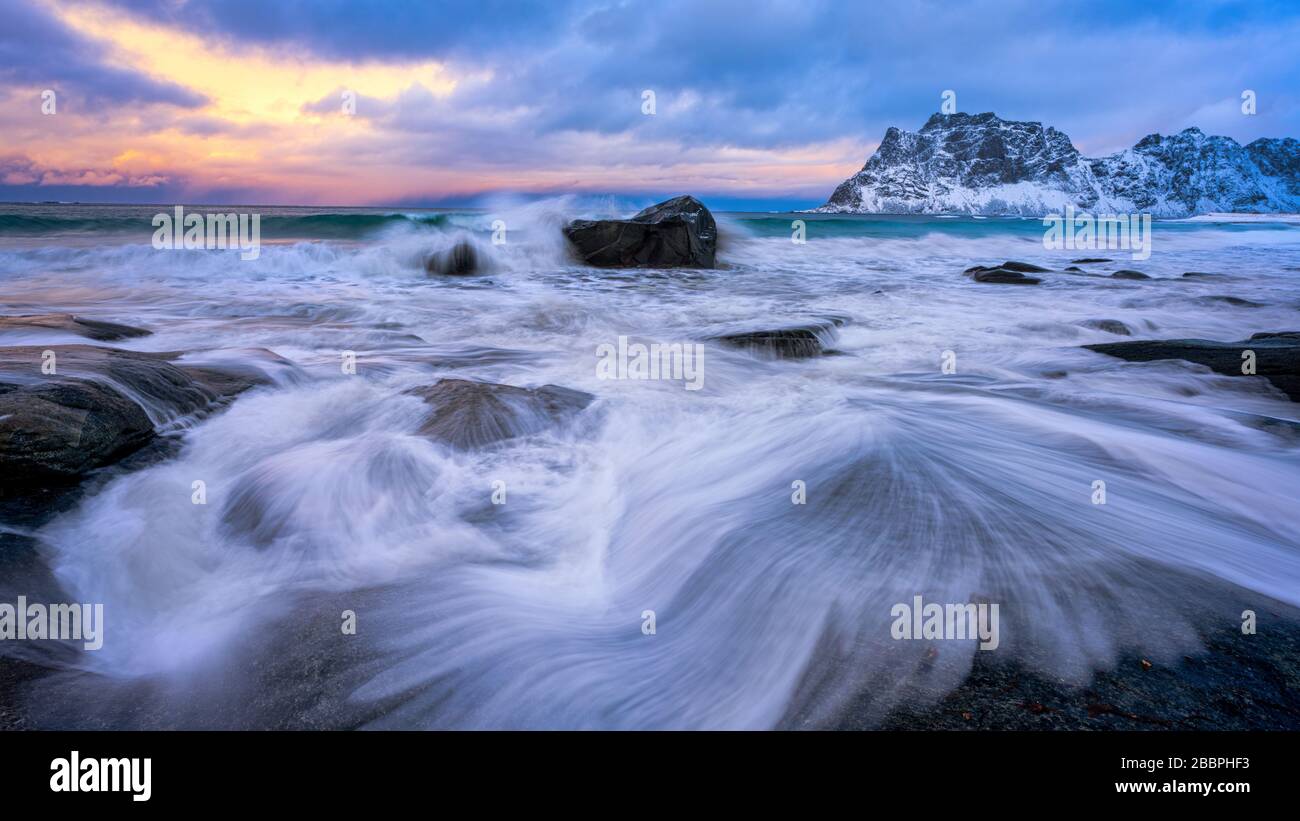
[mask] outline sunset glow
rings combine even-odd
[[[693,191],[744,201],[820,202],[876,148],[888,124],[916,128],[937,108],[941,92],[960,78],[963,108],[1046,119],[1067,130],[1083,150],[1095,153],[1130,145],[1146,133],[1197,124],[1242,138],[1292,131],[1294,106],[1262,105],[1260,116],[1247,122],[1215,112],[1234,110],[1237,89],[1250,84],[1270,102],[1288,94],[1291,65],[1255,66],[1255,75],[1209,84],[1186,79],[1195,92],[1184,100],[1177,83],[1211,49],[1233,66],[1233,57],[1295,36],[1292,22],[1233,21],[1233,36],[1189,48],[1202,32],[1138,32],[1146,44],[1117,61],[1081,25],[1078,37],[1027,42],[1015,58],[1032,65],[1085,53],[1101,74],[1028,84],[1010,101],[984,69],[954,68],[953,45],[986,23],[975,8],[956,9],[937,20],[915,11],[889,24],[921,35],[877,43],[848,36],[863,14],[843,7],[823,9],[819,20],[775,6],[757,12],[732,3],[712,4],[695,21],[698,44],[675,52],[672,28],[623,4],[542,11],[397,6],[212,4],[198,0],[33,0],[16,6],[5,52],[20,58],[3,68],[0,198],[17,200],[274,202],[376,204],[468,202],[495,194],[647,194]],[[1087,88],[1158,71],[1172,84],[1158,99],[1098,97]],[[56,93],[57,115],[41,111],[46,89]],[[1223,105],[1206,104],[1206,89],[1220,86]],[[657,95],[652,114],[641,110],[646,91]],[[742,16],[749,23],[741,41],[732,30]],[[898,42],[912,43],[902,71]],[[775,52],[784,57],[775,63],[754,57]]]

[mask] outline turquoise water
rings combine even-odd
[[[273,241],[312,240],[362,240],[379,236],[386,229],[404,226],[431,228],[461,226],[486,234],[496,216],[491,210],[470,208],[418,209],[232,205],[226,206],[185,205],[186,213],[243,213],[260,215],[262,239]],[[808,238],[910,238],[936,233],[954,237],[1041,236],[1044,230],[1041,220],[1021,217],[945,217],[914,215],[829,215],[791,212],[718,212],[718,217],[757,237],[789,237],[795,220],[804,220]],[[35,238],[82,239],[100,237],[107,241],[148,241],[153,232],[152,219],[157,214],[174,215],[174,205],[144,205],[0,204],[0,243]],[[1300,225],[1284,222],[1221,223],[1156,220],[1161,232],[1193,232],[1211,229],[1232,233],[1278,230],[1300,230]],[[608,211],[586,210],[578,206],[574,213],[609,216]]]

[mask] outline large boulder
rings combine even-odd
[[[1230,376],[1243,376],[1243,351],[1253,351],[1255,355],[1255,375],[1264,377],[1293,401],[1300,401],[1300,332],[1255,333],[1248,341],[1226,342],[1198,339],[1151,340],[1094,344],[1082,346],[1088,349],[1129,361],[1140,362],[1171,359],[1177,359],[1204,365],[1217,373]]]
[[[412,389],[407,392],[420,397],[434,409],[420,426],[418,433],[458,449],[469,450],[517,437],[535,434],[560,423],[587,407],[594,398],[591,394],[553,385],[546,385],[533,389],[500,384],[458,379],[443,379],[433,384]]]
[[[0,485],[42,487],[76,482],[90,471],[110,464],[146,445],[155,435],[155,425],[217,408],[249,388],[269,380],[257,370],[177,363],[179,352],[149,353],[86,345],[0,347]],[[44,351],[54,352],[54,373],[43,373]]]
[[[142,407],[108,385],[87,380],[68,379],[23,388],[0,382],[0,483],[10,484],[73,481],[91,470],[111,463],[143,446],[154,436],[154,426]]]
[[[680,196],[645,209],[628,220],[575,220],[563,230],[582,262],[599,267],[645,267],[662,268],[679,267],[714,268],[716,259],[717,229],[713,216],[703,204],[692,196]]]

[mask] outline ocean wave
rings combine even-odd
[[[226,208],[192,209],[186,213],[236,213],[259,214],[262,236],[266,239],[360,239],[394,226],[408,226],[438,229],[455,226],[459,215],[444,213],[431,214],[411,213],[361,213],[347,212],[298,215],[262,214],[256,207],[246,208],[233,207]],[[41,214],[0,214],[0,237],[38,237],[68,234],[139,234],[145,242],[154,234],[153,215],[146,209],[136,214],[93,217]],[[171,208],[161,208],[155,213],[173,215]]]

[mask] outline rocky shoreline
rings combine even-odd
[[[40,578],[39,547],[31,532],[117,476],[173,457],[179,447],[177,430],[226,409],[246,394],[276,388],[286,373],[299,373],[301,366],[264,348],[213,357],[201,351],[144,352],[98,344],[61,344],[0,347],[0,518],[13,527],[0,532],[0,562],[10,578]],[[866,693],[829,721],[792,711],[784,726],[850,729],[1300,729],[1300,610],[1272,600],[1260,609],[1269,619],[1258,635],[1243,639],[1230,618],[1199,622],[1204,652],[1155,665],[1127,650],[1114,669],[1097,671],[1086,687],[1050,679],[1024,665],[977,653],[967,679],[955,689],[881,712]],[[516,439],[573,427],[598,415],[596,395],[561,385],[526,386],[452,375],[403,391],[427,404],[427,414],[412,433],[458,453],[489,450]],[[595,268],[717,268],[717,224],[707,208],[693,197],[678,197],[647,209],[627,220],[578,220],[562,229],[574,256]],[[1076,324],[1128,340],[1080,345],[1123,373],[1128,363],[1177,360],[1274,389],[1294,402],[1300,401],[1300,331],[1260,331],[1243,340],[1136,339],[1141,324],[1100,316]],[[829,313],[759,320],[699,333],[701,341],[770,362],[771,369],[800,369],[809,360],[833,354],[851,316]],[[1199,271],[1157,278],[1133,269],[1102,270],[1108,259],[1080,258],[1061,270],[1013,260],[971,266],[963,272],[972,288],[1004,285],[1039,286],[1021,294],[1044,291],[1068,276],[1112,280],[1114,289],[1179,288],[1178,282],[1212,282],[1228,278]],[[0,316],[0,332],[71,334],[99,343],[146,339],[153,330],[69,314]],[[0,730],[34,726],[22,707],[34,682],[61,668],[24,658],[0,655]],[[275,522],[251,499],[237,497],[221,522],[264,549],[274,541]],[[424,260],[429,276],[466,276],[488,270],[474,245],[462,243]],[[1260,304],[1229,293],[1200,297],[1242,311]],[[330,726],[330,719],[313,712],[296,726]]]

